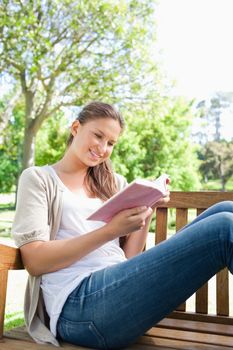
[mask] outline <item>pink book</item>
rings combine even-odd
[[[114,195],[109,199],[96,211],[86,219],[90,220],[103,221],[107,223],[111,220],[111,218],[119,212],[125,209],[129,209],[134,207],[145,206],[149,207],[154,205],[158,200],[165,196],[168,189],[167,185],[169,182],[169,177],[167,174],[163,174],[155,180],[137,179],[132,182],[122,190]]]

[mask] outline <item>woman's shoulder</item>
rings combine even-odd
[[[24,181],[32,183],[35,182],[52,182],[53,180],[53,176],[52,178],[50,171],[49,173],[48,166],[46,165],[44,166],[32,166],[27,168],[23,170],[20,176],[20,180],[21,182]]]
[[[48,170],[47,169],[48,165],[43,165],[45,166],[31,166],[27,168],[22,171],[22,175],[27,175],[25,176],[30,175],[37,174],[48,173]]]

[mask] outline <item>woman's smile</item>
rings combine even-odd
[[[92,157],[93,158],[97,160],[98,160],[102,157],[99,155],[94,151],[90,149],[89,151]]]

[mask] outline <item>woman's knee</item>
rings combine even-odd
[[[233,201],[227,200],[226,201],[222,201],[217,203],[212,206],[214,208],[215,208],[217,212],[228,212],[233,213]]]
[[[233,212],[226,211],[222,211],[216,215],[216,219],[215,224],[217,228],[218,226],[222,238],[225,237],[223,238],[231,239],[233,242]],[[230,237],[229,235],[230,233]]]

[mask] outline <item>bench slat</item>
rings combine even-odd
[[[225,269],[219,272],[216,277],[217,299],[217,315],[225,316],[229,316],[229,273],[226,267]]]
[[[138,340],[143,344],[149,344],[154,346],[154,350],[161,349],[165,350],[170,350],[174,349],[179,350],[229,350],[232,348],[230,347],[222,346],[218,345],[199,343],[195,342],[185,341],[181,339],[177,340],[178,339],[172,339],[148,336],[143,336],[141,340]]]
[[[20,269],[24,269],[24,267],[21,258],[19,249],[9,246],[1,244],[0,245],[0,270],[4,270],[5,269],[10,270],[15,269],[19,270]]]
[[[186,331],[200,332],[214,334],[232,336],[233,334],[233,325],[229,325],[217,323],[212,323],[196,321],[190,321],[179,319],[165,318],[156,325],[155,327],[157,327],[169,329],[174,329]]]
[[[188,209],[186,208],[178,208],[176,211],[176,231],[178,231],[186,225],[188,221]],[[181,311],[185,311],[186,309],[186,304],[185,302],[178,306],[177,309],[177,310]]]
[[[187,312],[173,311],[168,317],[170,318],[186,320],[195,321],[205,322],[212,323],[217,323],[229,325],[233,325],[233,317],[222,316],[213,314],[202,314],[193,312],[185,311]]]
[[[196,293],[196,302],[195,309],[196,307],[196,312],[199,313],[207,314],[208,312],[208,283],[205,283]]]
[[[156,211],[156,221],[155,240],[155,244],[157,244],[167,238],[167,228],[168,216],[168,212],[167,208],[157,208]]]
[[[184,340],[183,337],[180,339],[172,339],[168,331],[168,338],[165,333],[160,332],[158,336],[157,327],[152,329],[144,336],[140,337],[137,343],[130,346],[123,350],[147,350],[190,349],[208,349],[229,350],[229,347],[218,345],[208,344],[200,342],[201,341],[196,342]],[[34,343],[27,333],[25,333],[25,327],[20,327],[16,329],[6,332],[6,336],[0,344],[0,350],[7,350],[9,349],[14,350],[19,350],[23,349],[28,350],[41,350],[46,349],[51,350],[55,349],[53,345],[42,345]],[[73,349],[82,350],[89,349],[78,346],[74,346],[66,343],[62,343],[62,348],[69,350]],[[185,332],[187,338],[190,332]],[[165,322],[170,322],[167,318]],[[169,329],[169,324],[167,324],[167,328]],[[178,334],[176,331],[176,336]],[[205,326],[208,327],[208,324]]]
[[[185,208],[204,209],[218,202],[226,200],[233,200],[233,192],[205,191],[192,191],[188,192],[178,191],[172,191],[170,195],[170,200],[167,204],[166,207],[171,208]]]
[[[6,300],[7,283],[8,277],[8,271],[6,270],[0,270],[0,339],[1,339],[3,335],[4,319],[5,310]]]
[[[207,344],[216,345],[220,346],[233,347],[233,338],[232,336],[228,336],[212,334],[207,333],[183,331],[174,329],[167,329],[156,327],[152,327],[146,334],[151,336],[154,337],[173,339],[179,340],[180,339],[193,342]]]
[[[201,313],[206,314],[208,313],[208,283],[207,283],[201,287],[196,293],[196,301],[195,308],[197,313]],[[198,208],[197,211],[197,216],[201,214],[206,208],[201,208],[203,209]]]

